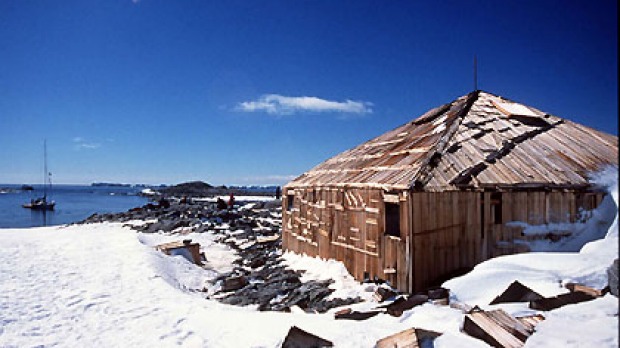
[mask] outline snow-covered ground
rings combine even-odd
[[[178,236],[137,233],[116,222],[75,226],[0,230],[0,347],[60,346],[135,347],[147,346],[168,347],[279,347],[290,327],[294,325],[331,341],[338,347],[367,347],[384,337],[412,327],[418,327],[444,333],[435,342],[435,347],[488,347],[484,343],[460,332],[464,315],[461,311],[450,307],[425,304],[408,311],[398,318],[383,313],[365,321],[334,320],[333,310],[324,314],[308,314],[296,309],[290,313],[258,312],[255,307],[236,307],[205,299],[207,281],[228,270],[235,255],[228,247],[214,242],[214,236],[207,233]],[[544,296],[556,295],[568,291],[562,286],[567,282],[578,282],[599,288],[606,285],[606,269],[618,255],[617,207],[603,213],[617,216],[604,238],[587,244],[577,253],[532,253],[500,257],[481,264],[465,276],[448,281],[444,286],[451,289],[452,300],[487,308],[502,308],[513,315],[533,313],[525,304],[486,305],[513,281],[518,280]],[[589,302],[567,306],[544,314],[546,318],[525,345],[533,347],[618,347],[618,298],[608,295]],[[286,253],[283,258],[291,268],[308,270],[303,279],[335,278],[336,297],[359,296],[368,300],[350,307],[359,311],[377,307],[371,296],[377,286],[356,283],[341,263]],[[154,250],[153,245],[188,238],[199,242],[208,259],[205,269],[194,265],[180,257],[170,257]],[[604,235],[592,224],[579,235]],[[609,185],[614,201],[618,203],[618,188],[616,180]]]

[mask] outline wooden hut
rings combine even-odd
[[[577,221],[581,211],[594,209],[602,200],[604,191],[588,183],[588,175],[607,165],[618,164],[618,138],[483,91],[475,91],[452,102],[430,110],[419,118],[327,160],[287,184],[283,190],[283,249],[342,261],[357,280],[378,278],[388,280],[401,291],[414,292],[436,284],[447,277],[495,256],[526,251],[522,244],[512,242],[521,237],[523,227],[508,222],[518,221],[536,225]]]

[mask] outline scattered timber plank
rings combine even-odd
[[[200,244],[191,242],[191,239],[185,239],[187,240],[166,243],[155,246],[155,249],[160,251],[167,255],[174,256],[180,255],[189,261],[194,263],[198,265],[202,265],[202,261],[200,253]]]
[[[379,314],[381,312],[377,311],[360,312],[354,311],[346,311],[342,313],[336,313],[335,315],[335,319],[338,320],[344,319],[347,320],[354,320],[359,321],[366,320]]]
[[[532,309],[547,311],[553,310],[569,304],[574,304],[589,301],[595,299],[596,297],[583,292],[571,292],[559,295],[555,297],[545,298],[533,301],[530,301],[529,307]]]
[[[382,287],[378,287],[376,291],[374,292],[373,297],[377,302],[382,302],[386,300],[391,297],[395,296],[397,293],[391,289]]]
[[[443,288],[444,287],[440,287],[436,288],[432,288],[427,291],[428,297],[428,298],[433,304],[440,305],[448,305],[449,303],[449,289]]]
[[[498,309],[493,311],[486,311],[478,310],[466,315],[463,327],[463,331],[471,336],[482,340],[493,347],[506,348],[515,348],[522,347],[525,341],[530,334],[522,323],[516,319],[512,317],[502,310]]]
[[[530,335],[526,328],[522,323],[511,316],[502,310],[495,310],[486,312],[491,318],[507,331],[520,340],[524,342]]]
[[[582,284],[574,283],[568,283],[564,286],[572,292],[582,292],[594,297],[600,297],[604,295],[607,291],[608,289],[606,288],[601,290],[590,287]]]
[[[375,348],[408,348],[429,347],[433,347],[432,342],[436,338],[441,335],[441,333],[415,328],[411,328],[383,338],[376,342]]]
[[[545,319],[544,315],[538,314],[534,314],[536,315],[532,315],[519,317],[515,318],[520,321],[524,326],[528,332],[533,333],[537,324]]]
[[[248,283],[246,278],[242,275],[238,276],[235,276],[224,279],[222,283],[221,292],[225,292],[237,290],[243,288]]]
[[[400,297],[393,302],[387,305],[380,306],[377,308],[386,308],[388,314],[398,317],[402,315],[404,311],[408,310],[416,306],[426,303],[429,300],[427,295],[418,294],[406,298],[404,297]]]
[[[515,280],[514,282],[510,284],[506,290],[501,294],[491,301],[491,305],[503,303],[518,302],[528,302],[538,300],[544,297],[528,287],[523,285],[519,281]]]
[[[339,310],[334,313],[335,316],[343,315],[345,314],[349,314],[353,311],[352,310],[351,308],[346,308]]]
[[[419,347],[416,336],[414,327],[389,336],[388,336],[377,341],[375,347],[378,348],[401,348],[405,347],[410,348],[415,348]]]
[[[334,347],[332,342],[305,331],[293,325],[289,331],[282,345],[282,348],[294,348],[317,347]]]
[[[276,241],[280,236],[276,234],[276,235],[265,237],[258,237],[257,240],[258,243],[264,243]]]

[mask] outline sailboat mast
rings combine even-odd
[[[43,184],[44,195],[43,197],[45,201],[47,197],[47,157],[46,140],[44,140],[44,177]]]

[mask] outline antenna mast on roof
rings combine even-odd
[[[476,55],[474,55],[473,66],[474,87],[474,91],[476,91],[478,90],[477,83],[478,85],[477,76],[477,59]]]

